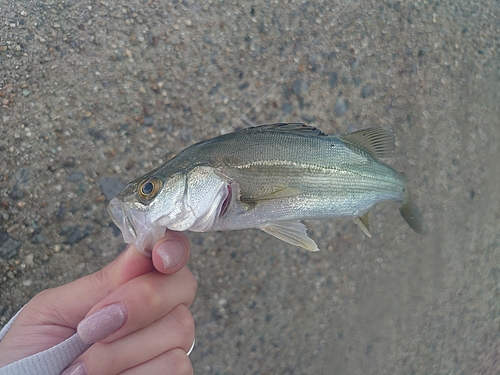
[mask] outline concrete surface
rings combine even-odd
[[[371,213],[372,240],[365,237],[352,221],[314,221],[307,223],[321,250],[313,255],[254,230],[189,235],[194,247],[189,267],[198,278],[199,290],[192,309],[197,325],[197,345],[192,357],[196,374],[495,374],[500,372],[500,243],[499,82],[500,10],[498,1],[259,1],[37,1],[29,2],[0,0],[0,317],[0,326],[37,292],[91,273],[111,261],[125,247],[105,209],[108,198],[124,183],[161,164],[191,143],[223,133],[255,103],[246,116],[255,123],[303,121],[334,134],[370,126],[391,126],[397,134],[396,155],[389,163],[406,174],[414,198],[423,211],[430,232],[424,236],[415,235],[400,217],[395,204],[379,204]],[[258,102],[276,82],[278,86]]]

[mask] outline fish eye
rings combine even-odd
[[[155,197],[159,191],[161,187],[161,183],[159,179],[152,177],[151,177],[141,182],[138,188],[138,193],[140,198],[145,200],[149,200]]]
[[[146,181],[142,186],[141,191],[143,195],[150,195],[152,192],[154,188],[154,186],[152,182],[150,181]]]

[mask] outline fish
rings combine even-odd
[[[307,234],[307,230],[301,220],[312,219],[352,218],[370,238],[368,210],[381,201],[397,201],[403,218],[416,233],[424,233],[423,215],[411,198],[404,175],[381,161],[393,155],[395,143],[395,133],[389,128],[375,127],[339,135],[328,135],[315,127],[300,123],[277,123],[256,126],[218,136],[187,147],[163,165],[130,182],[108,205],[109,214],[122,232],[125,242],[134,244],[139,251],[149,256],[155,242],[163,236],[166,230],[204,232],[257,228],[290,244],[312,251],[319,251],[318,246]]]

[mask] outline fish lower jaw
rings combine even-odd
[[[138,237],[133,243],[137,250],[147,256],[151,258],[152,251],[154,246],[156,242],[164,236],[166,230],[166,226],[154,226],[153,228],[149,229],[147,233],[138,236]]]
[[[170,230],[182,232],[187,230],[197,232],[206,232],[211,231],[214,225],[215,218],[214,214],[210,213],[207,215],[202,215],[201,217],[197,217],[193,214],[188,214],[182,218],[178,217],[173,221],[169,220],[164,220],[167,221],[163,224],[161,220],[157,221],[160,225],[167,224],[163,226]]]

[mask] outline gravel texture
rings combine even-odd
[[[247,126],[239,118],[255,124],[288,121],[307,121],[329,133],[340,133],[370,126],[390,126],[397,136],[395,157],[388,162],[407,176],[412,194],[424,213],[429,230],[425,237],[414,234],[401,218],[395,204],[380,204],[371,211],[372,239],[367,239],[351,220],[309,221],[310,233],[322,251],[310,254],[255,230],[189,235],[194,247],[189,265],[200,285],[192,309],[197,325],[197,345],[191,357],[197,374],[495,374],[500,372],[500,165],[499,161],[500,120],[500,9],[497,1],[280,1],[62,1],[0,1],[0,326],[36,293],[98,270],[125,248],[120,234],[107,215],[106,203],[126,182],[161,164],[191,143]]]

